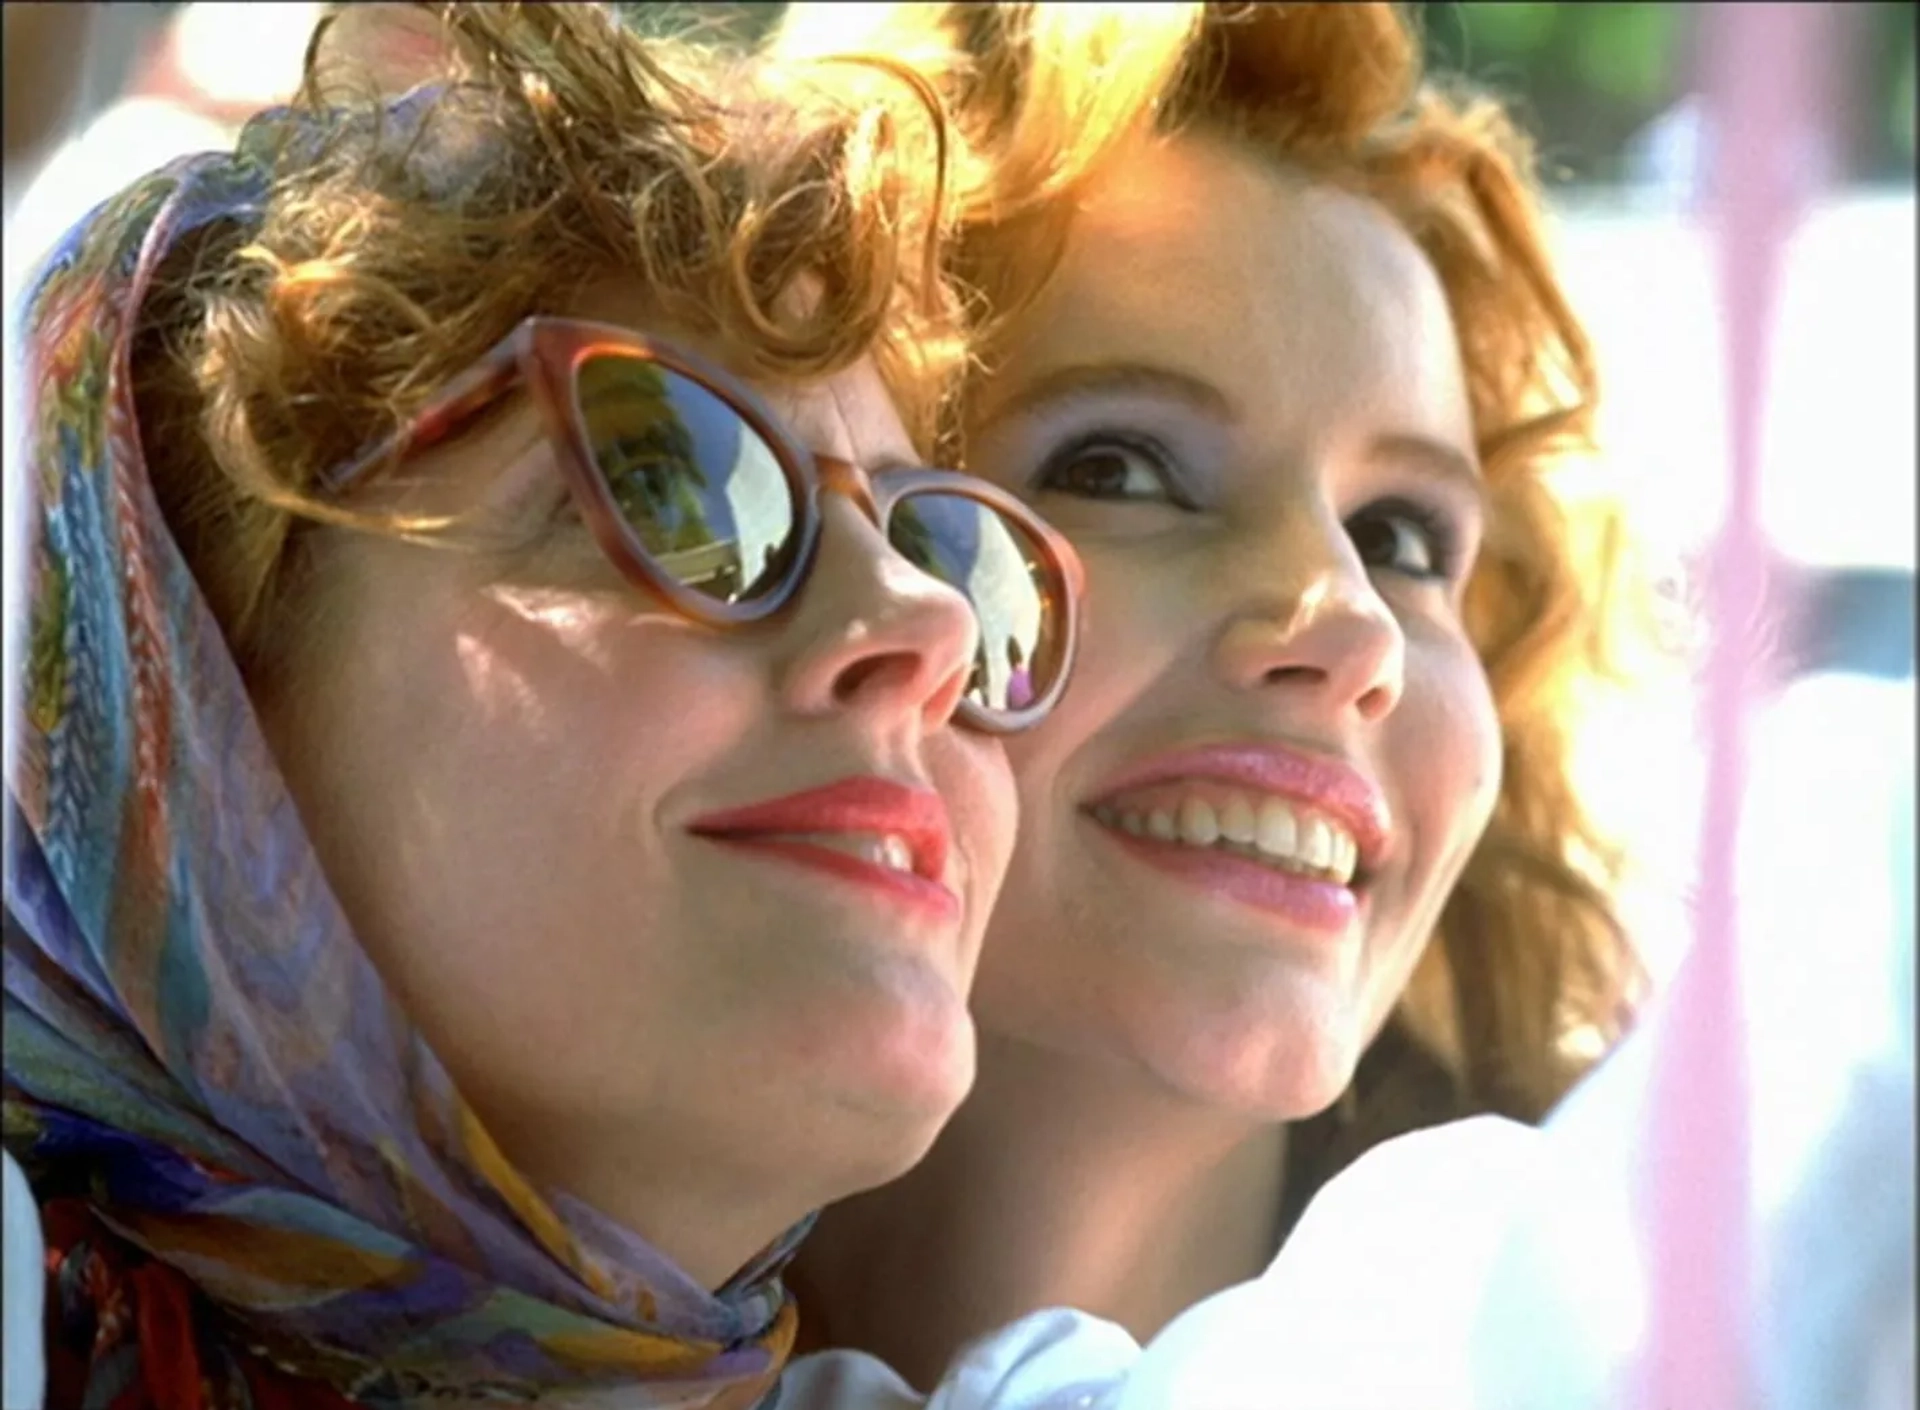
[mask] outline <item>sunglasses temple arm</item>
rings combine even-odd
[[[380,467],[390,465],[452,437],[494,403],[521,379],[521,362],[518,339],[510,339],[492,349],[483,360],[444,386],[426,405],[393,432],[346,463],[320,476],[320,487],[327,492],[341,492]]]

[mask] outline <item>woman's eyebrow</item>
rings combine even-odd
[[[1441,480],[1452,483],[1484,505],[1488,497],[1488,485],[1476,459],[1446,442],[1416,433],[1398,433],[1380,436],[1371,443],[1371,457],[1377,461],[1407,465]]]
[[[999,402],[991,403],[982,420],[996,422],[1069,397],[1092,395],[1148,395],[1180,401],[1208,417],[1230,424],[1239,420],[1239,408],[1231,398],[1211,382],[1175,368],[1136,360],[1070,364],[1039,375]]]
[[[1171,367],[1136,360],[1071,364],[1040,374],[995,404],[980,419],[989,422],[1009,418],[1070,397],[1097,395],[1154,395],[1179,401],[1204,414],[1230,425],[1239,419],[1239,405],[1212,382]],[[1373,459],[1404,463],[1459,485],[1483,500],[1488,489],[1476,458],[1445,442],[1422,434],[1407,432],[1380,436],[1370,446]]]

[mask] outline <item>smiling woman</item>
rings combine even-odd
[[[1481,1112],[1537,1121],[1627,1022],[1640,976],[1610,894],[1614,858],[1574,789],[1569,744],[1580,694],[1608,675],[1635,603],[1609,501],[1575,507],[1556,493],[1556,471],[1590,453],[1598,384],[1588,341],[1549,264],[1528,146],[1498,106],[1424,80],[1416,29],[1397,5],[1007,5],[790,7],[786,52],[857,49],[917,63],[948,93],[985,166],[969,189],[953,268],[986,315],[981,358],[951,429],[967,468],[1046,512],[1087,563],[1089,609],[1074,686],[1046,727],[1010,745],[1022,805],[1020,843],[987,939],[973,1007],[981,1029],[981,1080],[926,1160],[896,1185],[827,1210],[797,1269],[812,1338],[875,1351],[921,1386],[972,1336],[1051,1304],[1099,1312],[1144,1342],[1198,1300],[1267,1269],[1308,1201],[1345,1165],[1389,1136]],[[878,1290],[927,1285],[937,1314]]]
[[[926,260],[941,231],[937,111],[911,81],[856,111],[829,96],[831,70],[757,64],[625,32],[599,6],[345,6],[316,34],[300,99],[251,122],[235,150],[179,160],[110,199],[61,242],[27,293],[24,393],[31,485],[17,756],[7,772],[5,1141],[40,1206],[48,1318],[7,1328],[8,1380],[45,1335],[49,1405],[754,1404],[780,1369],[796,1326],[779,1275],[813,1207],[899,1173],[921,1155],[973,1076],[967,988],[1012,842],[1013,794],[1000,740],[1045,716],[1070,667],[1077,572],[1070,550],[1020,502],[973,478],[923,469],[902,413],[923,421],[960,349],[955,303]],[[1016,702],[979,685],[985,615],[1004,632],[1007,602],[1023,603],[1035,692]],[[8,1188],[8,1274],[42,1276]]]
[[[1089,1024],[1120,1023],[1140,1061],[1161,1081],[1263,1109],[1313,1111],[1331,1100],[1401,989],[1439,905],[1487,821],[1499,776],[1497,733],[1483,675],[1459,624],[1462,593],[1483,532],[1483,491],[1451,326],[1438,282],[1393,226],[1355,198],[1269,178],[1250,157],[1200,143],[1141,155],[1096,189],[1024,336],[980,394],[968,438],[973,465],[1043,502],[1086,554],[1100,595],[1089,663],[1065,712],[1021,762],[1034,790],[1073,798],[1077,815],[1029,825],[1027,843],[1058,847],[1051,874],[1008,896],[1008,908],[1087,888],[1112,898],[1116,920],[1100,943],[1138,973]],[[1376,940],[1365,951],[1274,943],[1234,905],[1203,930],[1179,921],[1191,905],[1230,896],[1339,938],[1365,913]],[[1198,896],[1145,886],[1085,826],[1140,816],[1149,836],[1119,844],[1150,867],[1197,882]],[[992,959],[980,1000],[1037,1026],[1052,981],[1006,971]],[[1114,384],[1092,374],[1109,359],[1152,359],[1169,371]],[[1275,693],[1288,729],[1256,723],[1257,685]],[[1173,621],[1218,619],[1212,641],[1184,642]],[[1285,851],[1272,868],[1257,840],[1262,814]],[[1212,676],[1233,692],[1217,705],[1197,699]],[[1009,414],[995,393],[1022,387],[1025,412]],[[1197,227],[1177,215],[1201,207],[1219,212]],[[1024,395],[1062,380],[1071,391]]]

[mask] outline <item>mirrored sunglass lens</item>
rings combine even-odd
[[[926,492],[909,496],[893,508],[887,535],[897,551],[927,572],[959,590],[971,602],[980,624],[980,641],[967,689],[968,699],[996,713],[1018,713],[1044,697],[1059,669],[1062,646],[1057,608],[1049,588],[1048,559],[1040,544],[1024,529],[983,502],[960,495]]]
[[[785,576],[797,546],[799,511],[794,487],[771,449],[724,400],[689,378],[631,354],[601,354],[584,359],[577,372],[576,396],[594,458],[618,509],[659,567],[675,581],[726,604],[750,600],[768,591]]]

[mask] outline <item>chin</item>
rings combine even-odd
[[[913,1002],[898,1002],[899,995],[875,1003],[859,1016],[845,1015],[833,1034],[831,1055],[819,1053],[816,1073],[830,1084],[831,1119],[843,1136],[837,1147],[849,1153],[844,1189],[845,1194],[893,1181],[919,1163],[972,1088],[976,1065],[976,1030],[964,1004],[949,988],[938,994],[918,993]]]
[[[1351,1004],[1312,985],[1275,984],[1264,989],[1254,985],[1228,1001],[1219,995],[1160,991],[1119,1006],[1101,1039],[1110,1052],[1183,1102],[1262,1123],[1288,1123],[1306,1119],[1332,1106],[1346,1089],[1366,1045],[1366,1023]]]
[[[1303,1041],[1297,1031],[1280,1038],[1264,1024],[1243,1030],[1227,1023],[1183,1042],[1152,1042],[1139,1046],[1140,1059],[1159,1082],[1188,1102],[1242,1115],[1256,1122],[1284,1123],[1304,1120],[1331,1107],[1348,1086],[1358,1061],[1359,1047],[1331,1035],[1315,1035]]]
[[[884,1119],[862,1121],[858,1138],[847,1141],[848,1159],[839,1166],[826,1197],[818,1202],[823,1205],[877,1189],[899,1180],[921,1164],[958,1106],[957,1102],[940,1117],[891,1113]]]

